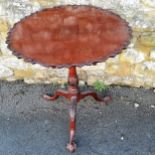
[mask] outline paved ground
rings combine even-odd
[[[155,155],[155,93],[151,90],[139,89],[114,86],[110,90],[114,99],[109,106],[101,106],[90,97],[82,101],[78,106],[77,134],[76,138],[78,142],[78,149],[75,155]],[[8,83],[1,81],[0,84],[0,155],[66,155],[70,154],[65,150],[65,146],[68,140],[68,111],[67,109],[68,105],[66,100],[62,98],[52,104],[42,99],[41,96],[44,92],[48,92],[49,90],[53,90],[51,85],[28,85],[21,82]]]

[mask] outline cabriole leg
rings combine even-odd
[[[71,98],[71,102],[69,110],[70,122],[70,132],[69,143],[67,145],[67,147],[66,147],[69,152],[74,152],[76,149],[75,138],[76,124],[76,117],[77,103],[77,98],[78,97],[74,96],[72,97]]]

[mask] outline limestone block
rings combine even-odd
[[[144,78],[136,77],[135,77],[133,82],[133,86],[136,87],[140,87],[144,85]]]
[[[83,65],[82,70],[92,70],[103,69],[104,70],[106,65],[105,62],[100,62],[102,63],[98,63],[95,65],[88,66],[84,66]],[[111,59],[112,59],[112,58],[111,57]],[[116,60],[116,59],[115,58],[115,60]]]
[[[150,55],[150,53],[153,48],[154,47],[148,46],[146,46],[142,44],[138,39],[135,44],[135,47],[134,48],[138,51],[143,52],[144,56],[145,54],[145,59],[148,59]]]
[[[25,77],[24,80],[25,82],[30,83],[55,83],[53,82],[58,83],[62,83],[67,81],[67,78],[63,78],[62,75],[60,75],[56,69],[52,69],[48,68],[50,69],[34,70],[33,73],[34,73],[32,77],[31,76],[29,77]]]
[[[32,1],[28,0],[12,0],[14,1],[6,0],[1,0],[0,3],[0,7],[1,11],[0,15],[1,13],[11,24],[12,25],[16,22],[20,21],[19,20],[27,15],[28,15],[33,12],[34,12],[41,8],[40,7],[39,5],[36,5],[36,3],[32,3]]]
[[[13,75],[13,71],[10,69],[0,64],[0,79],[1,79],[12,76]]]
[[[155,9],[155,0],[141,0],[142,3],[147,7]]]
[[[147,69],[145,65],[141,64],[136,64],[134,68],[133,74],[134,78],[138,77],[139,78],[143,78],[145,73]]]
[[[14,71],[14,75],[16,79],[21,79],[26,78],[33,77],[34,73],[35,72],[31,69],[23,70],[15,69]]]
[[[127,50],[120,55],[120,61],[125,62],[129,62],[133,64],[135,63],[139,63],[145,60],[145,54],[140,51],[135,50],[137,49],[132,48],[128,48]]]
[[[106,73],[110,75],[112,75],[116,74],[116,73],[119,69],[119,65],[117,64],[111,64],[113,65],[110,64],[108,65],[107,66],[105,70]]]
[[[85,83],[88,79],[88,75],[86,71],[81,69],[81,70],[78,71],[79,80],[85,81]]]
[[[105,61],[106,65],[108,64],[112,64],[110,65],[114,64],[119,63],[119,55],[117,55],[113,58],[109,58]],[[120,51],[120,53],[121,53],[121,52]],[[106,66],[105,65],[105,67],[106,67]]]
[[[101,77],[97,76],[89,76],[86,82],[87,82],[88,85],[93,85],[97,80],[102,81],[103,79]]]
[[[135,84],[135,86],[137,81],[136,79],[140,80],[137,82],[140,83],[141,81],[141,86],[145,87],[149,87],[153,86],[153,83],[155,79],[155,70],[150,70],[147,68],[148,67],[144,65],[142,66],[143,65],[139,66],[141,65],[135,67],[135,71],[133,72]]]
[[[42,65],[38,64],[29,64],[29,68],[30,67],[35,70],[43,70],[48,69]]]
[[[0,19],[0,32],[7,32],[8,31],[9,25],[8,21],[1,18]]]
[[[12,56],[12,51],[10,51],[7,47],[7,43],[6,45],[5,40],[0,40],[0,49],[1,53],[5,56]]]
[[[34,77],[24,77],[24,81],[28,83],[42,83],[40,82],[49,83],[47,82],[51,83],[49,81],[49,77],[46,76],[44,72],[39,70],[35,70],[34,72],[36,73],[32,76]]]
[[[106,69],[105,70],[106,74],[109,74],[110,77],[111,75],[114,76],[115,75],[116,76],[123,77],[130,76],[132,73],[134,66],[135,65],[125,62],[123,62],[118,64],[112,65],[108,65]]]
[[[155,47],[155,33],[149,33],[146,35],[141,35],[139,39],[139,41],[142,45],[150,47]]]
[[[60,84],[68,82],[65,80],[67,79],[64,79],[56,77],[50,78],[48,76],[48,78],[44,76],[43,77],[42,79],[36,77],[30,78],[24,78],[24,82],[29,83],[27,84],[40,83],[46,83],[44,84],[56,83]]]
[[[13,76],[9,77],[6,77],[5,79],[10,82],[16,81],[17,79]]]
[[[68,76],[68,69],[62,68],[64,69],[51,69],[54,70],[58,77],[63,78],[67,78]]]
[[[4,56],[0,57],[0,64],[4,65],[5,66],[13,69],[24,70],[28,69],[29,65],[29,64],[24,62],[22,59],[18,59],[14,56]]]
[[[150,59],[151,59],[155,60],[155,49],[153,49],[150,53]]]
[[[132,27],[134,31],[139,32],[145,32],[143,31],[149,32],[153,32],[155,29],[154,22],[153,18],[155,17],[144,17],[146,16],[144,11],[140,11],[138,12],[134,15],[132,19],[129,20],[130,24]]]
[[[150,70],[155,71],[155,61],[145,61],[147,62],[143,62],[145,63],[143,64],[146,68]]]
[[[42,8],[54,6],[54,4],[56,4],[58,0],[33,0],[33,2],[36,1]]]
[[[5,40],[6,36],[7,38],[7,33],[9,29],[10,26],[9,25],[8,21],[3,19],[0,19],[0,36],[1,40]]]
[[[120,78],[120,77],[116,75],[117,76],[114,75],[112,76],[106,76],[108,77],[104,79],[104,83],[108,85],[115,84],[113,83],[117,84],[121,84],[122,82],[122,78]],[[91,84],[91,83],[90,82],[90,84]]]
[[[147,76],[146,78],[145,76],[144,83],[145,84],[140,85],[146,88],[150,88],[150,86],[153,86],[153,82],[155,79],[155,78],[151,77],[153,78],[151,78]]]

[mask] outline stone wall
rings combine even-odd
[[[40,9],[48,7],[52,7],[57,5],[66,4],[87,4],[96,6],[101,7],[105,9],[110,9],[115,12],[119,14],[128,21],[133,30],[133,38],[127,50],[122,51],[122,53],[113,58],[108,59],[106,62],[90,67],[83,67],[78,69],[78,73],[80,74],[80,81],[87,81],[89,85],[93,83],[97,80],[101,80],[108,84],[115,84],[128,85],[138,87],[142,86],[145,87],[155,87],[155,0],[89,0],[0,0],[0,79],[4,79],[10,81],[21,79],[28,83],[35,83],[42,82],[47,83],[54,82],[62,83],[66,82],[67,73],[67,69],[62,69],[58,70],[49,68],[47,69],[42,66],[38,65],[33,65],[26,63],[21,59],[17,59],[7,48],[5,41],[7,34],[8,30],[12,27],[14,23],[18,21],[25,16]]]

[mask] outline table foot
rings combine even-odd
[[[80,100],[88,96],[92,96],[95,100],[100,102],[100,103],[108,105],[106,104],[110,103],[108,102],[112,100],[112,97],[110,96],[100,97],[96,92],[92,91],[85,91],[87,92],[82,92],[79,97],[79,101]]]
[[[70,152],[72,153],[76,151],[77,147],[77,145],[73,142],[72,144],[68,143],[70,144],[67,144],[66,149]]]
[[[69,96],[70,96],[68,92],[63,90],[58,90],[53,94],[55,95],[49,94],[47,94],[43,95],[43,97],[44,99],[53,101],[57,99],[61,96],[66,97],[64,98],[69,98]]]

